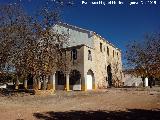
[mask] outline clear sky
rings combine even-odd
[[[130,42],[128,41],[135,40],[140,40],[144,38],[145,33],[155,32],[156,31],[160,31],[160,0],[154,1],[152,1],[149,3],[144,0],[142,4],[142,0],[136,0],[135,1],[140,3],[138,4],[129,5],[130,3],[134,1],[134,0],[122,0],[120,1],[125,3],[120,5],[121,4],[116,3],[116,5],[110,4],[109,6],[108,2],[112,0],[102,0],[103,4],[105,1],[105,5],[94,5],[90,3],[96,1],[102,1],[100,0],[71,0],[75,3],[71,6],[63,9],[62,16],[62,21],[67,23],[70,24],[94,31],[114,44],[124,52],[125,50],[125,45]],[[40,5],[44,4],[44,0],[0,0],[0,3],[13,3],[19,1],[23,4],[26,9],[27,10],[31,13],[33,13]],[[84,1],[88,3],[82,5],[82,1]],[[118,3],[119,0],[114,0]]]

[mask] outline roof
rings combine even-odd
[[[62,22],[58,22],[57,25],[58,25],[70,28],[71,29],[78,29],[78,30],[86,33],[91,35],[95,35],[102,39],[102,40],[106,42],[113,47],[121,52],[121,50],[113,45],[113,44],[101,36],[95,32],[90,30],[85,29],[72,25]]]

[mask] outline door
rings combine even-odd
[[[91,90],[92,88],[92,75],[87,75],[87,90]]]

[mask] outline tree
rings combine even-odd
[[[57,10],[53,9],[53,6],[48,4],[48,2],[46,2],[46,4],[40,9],[36,15],[30,16],[24,11],[23,7],[22,7],[18,4],[1,5],[0,8],[0,52],[1,50],[0,57],[0,67],[1,73],[3,73],[3,69],[4,67],[12,65],[12,70],[14,70],[16,75],[17,75],[17,81],[20,76],[26,79],[29,74],[32,74],[34,82],[34,89],[38,89],[38,83],[40,78],[42,78],[44,85],[43,89],[46,89],[46,79],[48,75],[52,74],[58,67],[61,67],[65,64],[60,64],[62,63],[60,58],[62,53],[62,47],[66,44],[68,44],[68,34],[64,33],[59,33],[56,31],[52,31],[52,27],[55,23],[59,21],[59,14]]]
[[[143,77],[151,77],[151,76],[156,78],[160,77],[160,33],[155,33],[147,35],[146,36],[144,40],[145,41],[135,41],[129,44],[127,47],[126,55],[127,63],[128,68],[131,69],[132,73],[135,75]]]
[[[20,60],[21,56],[21,53],[25,43],[25,39],[28,39],[31,32],[30,33],[28,22],[29,24],[29,19],[23,11],[21,7],[19,5],[13,4],[15,5],[1,5],[0,8],[1,8],[0,11],[1,18],[0,19],[0,47],[1,45],[0,61],[1,71],[7,66],[13,65],[16,71],[17,77],[21,75],[20,70],[22,71],[25,69],[21,69],[22,67],[22,60]]]

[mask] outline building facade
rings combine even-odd
[[[69,34],[69,46],[64,46],[65,49],[67,49],[67,54],[70,58],[71,62],[70,70],[67,74],[63,71],[57,69],[57,71],[53,74],[51,78],[51,82],[53,89],[58,90],[58,89],[67,90],[85,90],[83,91],[95,89],[105,88],[109,87],[113,85],[118,85],[122,80],[122,66],[121,55],[121,51],[112,44],[102,37],[96,33],[95,32],[84,29],[78,27],[63,23],[59,23],[54,26],[53,25],[53,30],[59,32],[63,32],[67,34]]]

